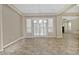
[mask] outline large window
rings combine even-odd
[[[27,27],[26,28],[28,33],[31,33],[35,36],[44,36],[48,35],[48,32],[53,32],[53,18],[44,18],[46,19],[42,18],[44,19],[40,18],[38,19],[26,19],[26,23]]]

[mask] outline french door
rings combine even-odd
[[[32,26],[33,34],[32,32],[33,36],[47,36],[48,32],[48,20],[40,19],[35,19],[37,20],[32,20]]]

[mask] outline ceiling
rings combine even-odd
[[[13,5],[23,13],[57,13],[65,7],[65,4],[15,4]]]
[[[79,5],[75,5],[74,7],[65,12],[66,13],[79,13]],[[63,19],[68,20],[72,20],[79,19],[79,16],[63,16]]]
[[[79,13],[79,5],[77,5],[67,11],[66,13]]]

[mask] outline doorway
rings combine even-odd
[[[65,19],[63,21],[62,29],[62,33],[71,33],[71,29],[72,23],[71,25],[71,20]]]

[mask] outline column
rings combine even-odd
[[[63,19],[62,21],[62,16],[57,16],[57,38],[62,38],[62,25],[63,21],[62,23]]]

